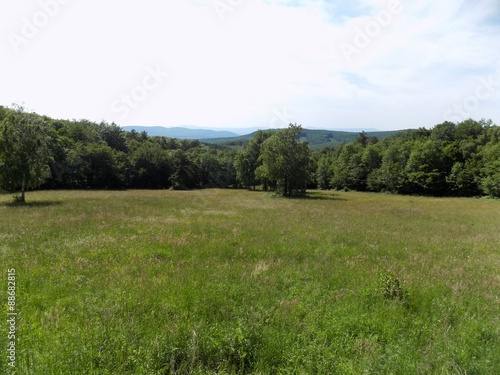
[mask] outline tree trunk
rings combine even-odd
[[[25,177],[23,174],[23,179],[21,189],[21,197],[20,201],[21,203],[25,203]]]

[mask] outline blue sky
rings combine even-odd
[[[3,2],[0,6],[0,47],[2,63],[0,71],[0,104],[24,103],[27,108],[56,118],[104,120],[122,125],[174,126],[189,125],[212,128],[282,127],[293,121],[307,128],[375,128],[385,130],[433,126],[446,120],[457,122],[467,118],[500,120],[500,2],[496,0],[415,1],[377,0],[337,1],[315,0],[120,0],[29,0],[21,2]]]

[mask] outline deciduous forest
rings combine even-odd
[[[309,188],[367,191],[436,196],[485,196],[500,197],[500,128],[490,120],[468,120],[458,123],[445,122],[430,129],[423,128],[402,131],[381,140],[362,132],[354,142],[312,151],[300,138],[303,128],[292,124],[286,129],[259,131],[246,143],[238,147],[204,143],[194,140],[178,140],[164,137],[150,136],[145,132],[126,132],[114,123],[97,123],[84,120],[59,120],[27,112],[20,108],[0,107],[0,184],[4,192],[22,192],[22,200],[26,189],[163,189],[242,188],[272,190],[284,196],[301,195]]]

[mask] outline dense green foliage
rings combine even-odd
[[[17,270],[17,374],[163,375],[206,374],[296,374],[339,375],[376,374],[457,374],[496,375],[500,366],[499,261],[498,257],[500,201],[483,199],[435,198],[352,192],[309,192],[305,199],[278,199],[269,194],[229,189],[210,189],[190,191],[152,190],[106,191],[36,191],[24,207],[10,203],[10,196],[0,196],[0,299],[5,306],[7,299],[7,269]],[[5,354],[0,363],[0,374],[10,374]],[[5,341],[8,330],[5,314],[0,326]]]
[[[206,146],[197,141],[177,140],[161,137],[149,137],[146,133],[126,132],[115,124],[95,123],[84,120],[76,121],[54,120],[44,116],[1,108],[0,115],[1,129],[15,129],[18,134],[26,134],[25,129],[20,127],[23,123],[19,121],[11,125],[13,115],[33,122],[30,132],[39,136],[35,138],[31,136],[8,143],[29,151],[29,163],[38,167],[42,164],[49,171],[48,175],[36,174],[36,185],[27,180],[26,187],[37,187],[43,182],[42,188],[59,189],[120,189],[124,188],[179,189],[191,189],[209,187],[227,187],[236,185],[236,172],[232,164],[237,152],[215,146]],[[0,151],[0,161],[10,160],[11,170],[10,175],[21,176],[20,169],[25,170],[27,162],[10,148],[2,147]],[[1,179],[3,189],[7,191],[15,191],[22,186],[19,182],[12,183],[4,172]],[[42,148],[41,135],[47,135]],[[49,158],[41,156],[47,149]],[[7,140],[4,130],[2,139]],[[34,164],[32,160],[37,160],[39,164]]]
[[[345,189],[376,192],[385,191],[397,193],[442,196],[446,195],[465,196],[478,196],[483,194],[500,197],[500,127],[494,125],[489,121],[478,121],[469,120],[456,124],[448,122],[435,126],[432,130],[422,129],[405,131],[381,141],[359,140],[334,149],[325,149],[316,155],[316,181],[321,189]]]
[[[25,202],[25,189],[39,187],[50,174],[48,165],[51,159],[48,145],[49,139],[47,128],[41,118],[33,114],[24,113],[21,109],[17,109],[4,114],[5,118],[0,123],[0,190],[21,190],[21,195],[18,199],[22,202]]]
[[[263,180],[271,181],[277,192],[284,196],[300,195],[304,195],[307,187],[309,175],[308,168],[310,157],[310,152],[307,144],[303,142],[299,142],[299,135],[302,130],[300,126],[290,125],[289,128],[273,132],[271,136],[263,142],[260,157],[262,161],[262,165],[258,167],[256,174]]]
[[[22,187],[23,177],[27,188],[37,188],[43,181],[42,188],[59,189],[121,189],[126,188],[173,189],[180,190],[212,187],[227,188],[245,187],[275,190],[282,195],[302,195],[306,188],[337,189],[442,196],[477,196],[486,195],[500,197],[500,128],[489,121],[468,120],[457,124],[446,122],[433,128],[402,131],[381,140],[362,131],[354,141],[335,148],[328,147],[311,153],[304,141],[307,131],[293,125],[286,129],[258,132],[238,150],[219,145],[160,137],[150,137],[147,133],[125,132],[117,124],[95,123],[84,120],[77,121],[57,120],[0,107],[0,123],[3,134],[0,138],[0,184],[3,190],[14,191]],[[22,138],[7,135],[27,124],[35,136]],[[30,153],[14,151],[14,145],[17,150],[30,150]]]
[[[235,165],[237,172],[238,181],[244,186],[249,188],[252,187],[255,191],[256,185],[266,184],[268,180],[263,176],[259,178],[257,170],[262,166],[261,152],[263,143],[273,134],[269,131],[258,131],[248,143],[243,150],[236,156]]]

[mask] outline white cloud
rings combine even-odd
[[[374,17],[386,12],[390,1],[362,0],[350,2],[331,1],[243,0],[225,13],[223,21],[214,9],[212,0],[185,0],[105,1],[88,0],[84,2],[68,1],[16,55],[7,36],[11,33],[21,33],[24,16],[29,19],[41,9],[38,0],[0,5],[0,49],[2,53],[0,104],[7,105],[14,101],[24,101],[29,108],[55,117],[72,118],[107,119],[123,125],[134,124],[173,126],[187,124],[203,126],[231,127],[268,126],[274,112],[286,107],[306,127],[374,127],[390,129],[433,125],[443,121],[443,114],[452,104],[472,93],[480,77],[493,75],[500,78],[498,43],[500,39],[500,7],[495,0],[440,2],[426,0],[417,2],[401,1],[402,13],[392,15],[391,19],[349,63],[342,52],[341,43],[353,43],[357,28],[364,30]],[[169,76],[125,117],[113,110],[113,103],[139,85],[148,67],[157,65],[169,72]],[[500,95],[499,91],[470,115],[476,118],[489,117],[498,122],[500,111],[495,104]]]

